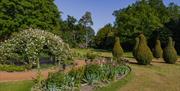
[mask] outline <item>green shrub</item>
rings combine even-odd
[[[160,40],[156,40],[156,42],[154,52],[154,57],[159,58],[161,58],[163,54],[163,49],[162,51]]]
[[[119,75],[123,75],[128,73],[129,71],[130,73],[130,69],[126,66],[117,66],[116,68],[115,66],[116,72],[116,74]]]
[[[101,67],[99,65],[95,64],[91,64],[89,65],[88,65],[85,67],[83,79],[82,81],[85,83],[89,84],[87,85],[92,85],[99,82],[97,81],[100,81],[101,77]]]
[[[65,83],[65,79],[66,75],[64,73],[56,72],[58,73],[53,73],[49,74],[48,79],[46,81],[47,89],[51,90],[54,89],[61,89],[65,90],[65,86],[64,88]]]
[[[87,59],[95,60],[93,59],[96,59],[99,55],[97,53],[90,51],[89,52],[88,51],[86,55]]]
[[[136,59],[138,62],[138,64],[145,65],[150,64],[150,63],[152,60],[153,56],[151,51],[147,44],[145,36],[142,34],[140,34],[139,37],[139,43],[138,47],[136,51],[137,51],[136,54],[137,52],[135,59],[136,57]]]
[[[5,71],[10,72],[19,71],[17,72],[21,71],[25,71],[26,70],[25,66],[21,66],[11,65],[0,65],[0,71]]]
[[[74,84],[69,84],[73,87],[78,87],[79,88],[81,84],[81,80],[83,79],[84,71],[84,67],[80,67],[82,68],[76,68],[72,69],[69,73],[68,71],[68,76],[73,79],[72,83]]]
[[[163,57],[166,63],[168,63],[172,64],[176,63],[177,59],[177,53],[173,45],[174,45],[173,42],[172,38],[170,36],[168,39],[168,43],[166,47],[164,48]]]
[[[41,53],[43,49],[47,48],[49,53],[54,56],[55,60],[59,60],[58,62],[60,63],[60,61],[64,64],[70,62],[72,58],[71,52],[69,47],[68,44],[64,43],[62,39],[52,33],[45,31],[37,29],[26,29],[28,30],[24,30],[12,35],[9,39],[3,42],[2,43],[0,46],[0,64],[10,63],[8,62],[14,63],[14,61],[8,59],[20,58],[18,59],[21,60],[22,60],[24,64],[28,64],[29,65],[28,68],[32,68],[32,66],[36,66],[37,60],[39,60],[40,53]]]
[[[134,40],[136,40],[135,47],[134,45],[133,52],[133,56],[136,57],[137,52],[136,54],[139,43],[139,38],[138,37]]]
[[[117,38],[116,36],[115,41],[112,53],[115,58],[119,58],[123,56],[123,50],[120,44],[120,41],[118,36]]]

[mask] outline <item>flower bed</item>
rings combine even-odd
[[[91,88],[91,90],[104,86],[108,85],[110,82],[115,81],[120,79],[125,75],[130,72],[130,68],[128,66],[122,65],[118,65],[104,64],[100,65],[96,64],[89,64],[87,65],[79,68],[75,68],[70,71],[66,73],[62,72],[53,73],[49,74],[49,76],[47,80],[41,81],[43,82],[39,85],[36,85],[36,88],[40,89],[40,91],[70,91],[79,90],[83,91],[84,88]],[[40,87],[37,87],[38,86]]]

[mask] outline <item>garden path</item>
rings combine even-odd
[[[36,78],[37,74],[37,70],[29,70],[31,71],[19,72],[4,72],[0,71],[0,82],[4,82],[15,81],[30,80],[34,80],[32,79]],[[48,73],[51,72],[56,72],[60,69],[57,68],[53,69],[55,68],[51,69],[42,69],[41,72],[42,76],[46,79],[48,77]],[[74,62],[75,66],[76,67],[80,67],[84,65],[85,65],[85,61],[81,60],[77,60]],[[68,69],[66,71],[70,70],[70,68],[66,68]]]

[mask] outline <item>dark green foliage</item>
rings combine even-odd
[[[160,40],[156,40],[156,42],[154,52],[154,57],[159,58],[161,58],[163,54],[163,49],[162,51]]]
[[[173,41],[171,37],[169,37],[167,46],[165,47],[163,53],[163,57],[166,63],[168,63],[172,64],[176,63],[177,59],[177,54],[175,49],[173,45]]]
[[[142,34],[140,34],[139,37],[139,43],[136,54],[136,57],[135,57],[138,62],[138,64],[145,65],[150,64],[150,63],[152,60],[153,56],[151,51],[147,44],[145,36]]]
[[[137,2],[125,8],[118,10],[114,12],[114,17],[115,15],[116,19],[115,23],[120,33],[119,36],[121,37],[122,41],[122,43],[127,42],[132,42],[135,37],[134,34],[140,32],[142,32],[147,36],[148,40],[154,30],[158,29],[158,28],[163,26],[163,25],[156,9],[151,7],[151,5],[149,5],[148,0],[138,0]]]
[[[88,46],[92,46],[93,44],[93,40],[95,33],[93,29],[91,27],[91,22],[92,24],[91,16],[87,15],[89,16],[85,18],[86,17],[85,16],[84,14],[84,17],[81,17],[83,18],[78,21],[79,20],[75,19],[73,16],[69,16],[69,14],[66,20],[62,22],[61,26],[61,30],[59,35],[63,38],[65,42],[69,44],[70,46],[74,48],[77,47],[83,48],[87,46],[88,44]],[[89,18],[90,18],[90,20],[88,19],[87,19],[86,18]],[[85,21],[84,19],[85,19],[86,19]],[[81,23],[80,21],[81,20]]]
[[[136,57],[137,53],[136,54],[139,43],[139,38],[137,36],[135,40],[136,40],[136,41],[135,45],[133,49],[133,56]]]
[[[116,36],[115,41],[112,53],[114,57],[118,59],[123,56],[123,50],[120,44],[120,41],[118,36],[117,38]]]
[[[163,47],[168,37],[171,36],[173,37],[175,42],[176,42],[175,47],[179,52],[180,48],[180,35],[179,31],[180,17],[180,13],[179,15],[180,10],[180,6],[177,5],[173,3],[170,3],[168,6],[163,3],[163,0],[137,0],[136,2],[131,5],[128,6],[128,7],[115,11],[114,11],[113,15],[114,15],[116,19],[115,23],[115,27],[116,27],[119,33],[118,35],[121,39],[121,44],[124,49],[126,49],[127,46],[132,46],[135,36],[136,38],[135,34],[139,32],[143,32],[146,37],[147,37],[149,45],[152,48],[154,45],[155,40],[151,42],[151,38],[154,36],[153,32],[156,31],[160,31],[158,35]],[[129,50],[132,47],[128,47]]]
[[[60,15],[58,9],[54,3],[54,0],[1,0],[0,5],[0,26],[0,33],[1,39],[10,35],[11,33],[26,29],[31,27],[32,28],[37,28],[39,29],[51,31],[59,29]]]
[[[114,45],[113,46],[114,40],[114,34],[115,30],[111,24],[108,24],[106,25],[98,31],[96,36],[95,39],[95,43],[97,48],[104,49],[112,49]]]
[[[0,63],[0,71],[14,72],[15,71],[25,71],[26,70],[25,66],[21,66],[11,65],[1,65]]]

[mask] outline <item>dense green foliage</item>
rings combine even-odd
[[[137,57],[136,54],[137,56],[137,51],[139,44],[139,38],[137,37],[135,38],[136,42],[136,43],[133,49],[133,56],[136,57]]]
[[[118,59],[123,56],[123,52],[124,54],[122,47],[121,48],[119,37],[117,37],[116,36],[115,41],[112,53],[114,57]]]
[[[96,43],[99,49],[100,48],[104,48],[103,44],[104,46],[105,44],[105,49],[111,49],[113,44],[112,39],[115,35],[114,34],[115,32],[119,32],[117,33],[121,40],[121,44],[124,50],[128,51],[132,51],[133,47],[134,43],[135,44],[134,40],[137,35],[137,34],[142,33],[147,37],[148,43],[148,44],[152,50],[153,49],[155,44],[156,39],[159,38],[162,44],[163,48],[166,43],[166,41],[169,36],[173,36],[176,42],[175,47],[177,49],[179,49],[180,44],[179,39],[180,41],[179,32],[180,16],[180,7],[172,3],[166,6],[165,5],[162,0],[139,0],[125,8],[114,11],[113,15],[114,15],[116,19],[113,28],[115,28],[117,31],[112,31],[112,27],[108,28],[104,27],[98,31],[96,38]]]
[[[112,49],[114,45],[113,46],[114,42],[114,36],[115,30],[111,24],[108,24],[106,25],[98,31],[96,36],[95,39],[95,43],[97,48],[106,49]]]
[[[161,58],[163,54],[163,49],[162,51],[160,40],[156,40],[155,48],[153,53],[154,57],[159,58]]]
[[[137,50],[136,49],[137,53],[136,51],[137,54],[135,56],[137,57],[135,57],[138,62],[138,64],[140,64],[145,65],[150,64],[151,60],[152,62],[153,55],[150,49],[147,44],[145,36],[142,34],[140,34],[139,37],[139,44]]]
[[[0,63],[0,71],[5,71],[9,72],[18,71],[25,71],[26,70],[25,66],[21,66],[11,65],[1,65]]]
[[[54,3],[54,0],[16,0],[1,0],[0,5],[0,33],[1,39],[4,38],[8,37],[11,33],[15,32],[29,28],[37,28],[39,29],[51,31],[59,29],[60,15],[58,9]]]
[[[171,37],[169,37],[167,46],[165,47],[163,53],[163,57],[166,63],[168,63],[172,64],[176,63],[177,59],[177,55],[176,51],[174,47],[173,41]]]
[[[44,51],[44,50],[48,50],[49,55],[53,56],[54,58],[54,62],[61,63],[61,62],[64,64],[70,61],[67,60],[71,60],[71,53],[68,45],[64,43],[62,39],[59,37],[49,32],[43,31],[44,30],[32,29],[28,29],[23,31],[22,31],[17,34],[12,35],[10,39],[7,40],[0,45],[0,64],[13,64],[16,62],[18,62],[24,64],[28,64],[29,68],[30,68],[34,65],[32,64],[37,64],[39,61],[39,57],[40,53]]]
[[[91,18],[91,14],[92,13],[88,12],[83,16],[82,17],[79,21],[72,16],[70,16],[68,15],[67,19],[61,23],[61,31],[60,29],[59,34],[63,39],[64,41],[70,45],[70,47],[79,47],[83,48],[89,46],[93,46],[93,40],[95,32],[94,31],[91,27],[91,26],[93,23]]]

